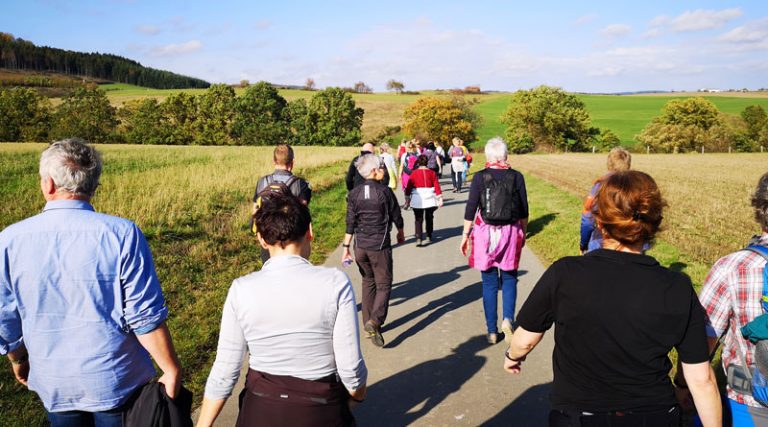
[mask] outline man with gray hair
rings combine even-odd
[[[397,243],[404,243],[404,224],[398,202],[392,190],[380,181],[386,172],[380,165],[380,159],[375,154],[362,154],[354,164],[359,174],[366,178],[364,182],[351,190],[348,196],[346,222],[346,232],[343,242],[342,264],[349,265],[353,260],[350,250],[353,235],[355,240],[354,259],[362,276],[362,312],[364,329],[372,340],[373,344],[380,347],[384,346],[384,340],[381,334],[381,328],[386,319],[393,276],[393,266],[390,234],[393,224],[398,228]]]
[[[42,213],[8,227],[0,233],[0,353],[8,356],[17,380],[39,395],[53,426],[86,425],[104,426],[121,425],[126,403],[135,391],[155,377],[154,360],[164,373],[159,379],[170,399],[176,397],[181,383],[181,370],[165,321],[168,313],[149,247],[142,232],[131,221],[95,212],[90,202],[99,183],[103,164],[98,152],[81,139],[74,138],[55,142],[42,153],[40,161],[41,191],[47,202]]]

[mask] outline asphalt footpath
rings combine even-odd
[[[464,212],[468,189],[461,193],[452,193],[449,179],[441,179],[445,205],[435,212],[435,243],[417,248],[414,236],[414,217],[412,211],[404,211],[406,242],[394,248],[394,280],[387,320],[382,330],[386,345],[382,348],[376,347],[362,333],[361,346],[369,372],[367,399],[353,410],[359,426],[443,425],[492,426],[547,426],[548,400],[552,378],[553,335],[549,332],[524,363],[521,374],[511,375],[502,370],[505,343],[487,344],[479,271],[470,268],[459,250]],[[519,274],[517,310],[545,269],[528,247],[523,250]],[[237,416],[237,395],[243,386],[244,374],[216,423],[217,426],[234,426]],[[343,269],[340,262],[341,250],[340,246],[326,261],[325,266],[340,268],[350,276],[359,297],[361,277],[355,265]],[[499,317],[501,313],[501,292],[499,292]],[[397,194],[402,204],[403,194],[399,189]]]

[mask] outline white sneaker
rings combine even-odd
[[[504,318],[501,324],[501,329],[504,334],[504,338],[507,343],[510,344],[511,342],[512,337],[513,333],[513,325],[511,321],[507,318]]]

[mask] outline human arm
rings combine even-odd
[[[28,354],[25,346],[23,340],[20,314],[17,307],[16,298],[12,289],[9,270],[10,266],[7,263],[8,257],[4,254],[0,254],[0,354],[5,354],[11,363],[12,370],[17,381],[26,386],[28,377],[29,367]]]
[[[516,374],[521,371],[521,363],[525,358],[535,347],[541,340],[544,334],[543,332],[530,332],[519,326],[513,334],[509,347],[505,355],[504,364],[504,369],[509,373]]]
[[[472,222],[465,219],[463,222],[462,239],[461,237],[460,250],[461,254],[466,257],[467,256],[469,237],[472,226]]]
[[[303,204],[307,205],[311,202],[312,192],[311,185],[306,180],[302,179],[298,179],[297,185],[299,186],[299,189],[297,197],[301,200]]]
[[[356,202],[355,198],[358,193],[352,192],[348,198],[347,202],[346,225],[346,230],[342,245],[343,247],[341,258],[341,262],[343,263],[347,260],[353,260],[351,253],[350,247],[355,230],[357,226]]]
[[[431,172],[430,176],[433,181],[434,191],[436,196],[438,207],[442,207],[443,205],[442,191],[441,188],[437,174],[433,171],[429,171]]]
[[[400,207],[396,197],[394,193],[391,189],[387,188],[385,190],[385,194],[388,200],[389,212],[389,216],[397,229],[397,243],[400,244],[404,243],[405,239],[404,234],[404,223]]]
[[[580,235],[580,243],[579,247],[581,254],[585,253],[588,249],[589,242],[594,231],[595,227],[594,217],[592,212],[595,201],[595,197],[600,186],[600,182],[594,184],[583,204],[583,208],[581,216]]]
[[[355,174],[357,171],[355,165],[355,163],[358,157],[355,157],[350,164],[345,178],[346,187],[348,192],[352,190],[354,187],[354,180]]]
[[[136,335],[139,342],[147,351],[163,373],[157,381],[165,386],[166,393],[170,399],[174,399],[181,385],[181,378],[182,374],[179,360],[175,351],[170,334],[164,321],[162,324],[150,332]]]
[[[337,297],[337,310],[333,333],[333,345],[337,371],[341,381],[350,394],[352,401],[357,402],[365,400],[367,378],[368,372],[360,347],[359,328],[357,314],[357,305],[352,285],[347,276],[339,271],[337,280],[341,285]]]
[[[247,348],[247,344],[243,330],[237,318],[235,307],[239,300],[235,281],[230,288],[223,310],[219,338],[215,360],[206,383],[203,403],[197,425],[199,427],[207,427],[212,425],[232,391],[239,377]]]
[[[692,364],[682,363],[682,370],[697,409],[699,417],[704,427],[714,426],[718,426],[722,425],[722,405],[717,384],[716,379],[709,360],[703,362]]]
[[[29,363],[27,350],[23,342],[21,345],[7,354],[8,359],[11,363],[12,369],[16,380],[24,386],[28,386],[28,378],[30,365]]]

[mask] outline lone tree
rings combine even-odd
[[[404,89],[404,83],[401,82],[393,79],[392,79],[387,82],[386,86],[387,90],[397,92],[395,93],[401,94]]]
[[[638,141],[655,151],[664,152],[679,152],[696,151],[702,147],[715,151],[727,148],[733,137],[726,126],[722,117],[716,106],[711,102],[701,97],[684,99],[675,99],[666,103],[661,111],[661,115],[654,118],[636,137]]]
[[[450,98],[424,97],[417,100],[406,108],[404,115],[404,129],[407,134],[422,139],[435,141],[446,147],[454,137],[458,137],[467,142],[477,140],[476,129],[482,120],[471,107],[470,103],[460,97]]]
[[[354,87],[354,91],[357,93],[372,93],[372,89],[362,81],[360,81],[355,83]]]
[[[340,88],[328,88],[316,93],[312,98],[308,106],[307,113],[311,122],[310,127],[315,130],[310,143],[315,145],[336,146],[350,146],[358,144],[362,136],[361,129],[364,112],[362,108],[357,107],[351,95]]]
[[[314,79],[310,78],[307,78],[305,82],[304,89],[310,91],[314,90],[316,85]]]
[[[539,149],[550,150],[582,151],[587,148],[588,142],[591,136],[590,127],[591,120],[584,104],[579,98],[558,88],[546,86],[540,86],[530,90],[522,90],[515,92],[506,112],[501,115],[502,122],[507,125],[505,134],[512,152],[523,153]]]

